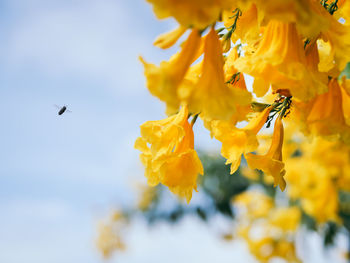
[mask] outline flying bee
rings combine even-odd
[[[61,115],[65,112],[70,112],[72,111],[68,110],[66,105],[65,105],[62,107],[61,107],[57,105],[54,106],[59,109],[58,114],[59,115]]]

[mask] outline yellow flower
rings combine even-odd
[[[335,77],[335,78],[339,76],[340,72],[340,71],[337,67],[334,62],[334,58],[331,45],[330,42],[326,42],[322,39],[318,39],[317,42],[318,47],[319,59],[318,70],[321,72],[325,72],[329,76]]]
[[[319,68],[320,62],[319,54],[318,45],[316,41],[314,41],[308,45],[307,46],[305,51],[306,59],[306,66],[309,71],[309,73],[312,77],[312,85],[315,90],[317,90],[317,94],[321,94],[327,92],[328,90],[328,75],[331,73],[327,74],[323,72],[320,72]]]
[[[235,62],[238,58],[238,53],[236,48],[233,48],[228,55],[225,61],[223,69],[224,69],[225,82],[229,82],[230,85],[233,85],[238,88],[242,90],[247,91],[247,90],[244,77],[242,73],[236,76],[234,83],[231,77],[238,73],[238,71],[235,67],[234,64]]]
[[[299,150],[301,155],[285,159],[286,168],[288,171],[286,178],[289,187],[287,193],[291,199],[299,200],[303,210],[311,216],[315,218],[318,223],[324,223],[328,221],[341,222],[338,215],[339,209],[339,200],[338,196],[339,190],[349,191],[349,185],[350,176],[349,167],[350,167],[349,160],[350,154],[349,147],[337,139],[333,141],[326,140],[321,137],[316,137],[311,141],[306,138],[298,138],[299,144]]]
[[[334,65],[340,72],[344,69],[346,65],[350,60],[350,26],[341,24],[340,22],[327,12],[325,10],[321,10],[325,13],[322,14],[328,19],[329,27],[321,32],[321,36],[322,40],[329,43],[331,47],[331,52],[327,56],[332,58]]]
[[[346,125],[343,109],[343,102],[342,93],[339,85],[337,79],[331,79],[328,85],[329,91],[316,97],[312,105],[312,109],[308,115],[307,120],[308,127],[313,134],[318,135],[330,137],[340,137],[345,142],[350,143],[350,127]]]
[[[201,37],[198,30],[192,30],[192,31],[187,40],[184,44],[180,53],[175,54],[168,62],[161,62],[160,67],[146,62],[140,57],[141,61],[144,65],[145,71],[145,75],[147,79],[147,88],[149,89],[150,93],[166,103],[167,107],[167,114],[170,115],[176,112],[180,105],[180,101],[177,94],[177,90],[184,78],[186,73],[191,65],[197,58],[197,50],[199,49]]]
[[[251,253],[261,262],[270,262],[271,258],[281,257],[290,262],[300,262],[296,255],[294,244],[295,242],[295,233],[299,226],[301,217],[301,212],[299,208],[295,207],[275,207],[272,198],[262,193],[258,192],[248,191],[237,196],[234,201],[234,205],[237,210],[236,219],[238,223],[237,235],[245,240]]]
[[[318,1],[312,0],[254,0],[260,13],[263,13],[265,20],[278,20],[285,23],[296,23],[297,29],[304,37],[309,38],[317,37],[321,30],[327,29],[329,25],[327,20],[320,11],[322,12],[323,7],[319,3]]]
[[[222,147],[221,152],[222,156],[227,159],[226,164],[231,164],[230,174],[234,173],[238,168],[240,164],[242,154],[254,151],[258,146],[258,142],[256,136],[265,123],[272,107],[268,107],[255,118],[251,120],[245,128],[241,129],[236,128],[231,121],[212,121],[212,130],[215,138],[222,142]]]
[[[310,75],[306,65],[306,60],[302,44],[294,23],[285,23],[278,21],[270,21],[266,28],[262,39],[256,52],[236,60],[235,64],[236,68],[242,72],[246,73],[255,77],[253,88],[256,95],[260,97],[266,94],[271,83],[273,91],[288,89],[293,96],[301,100],[308,100],[325,90],[318,90],[318,87],[313,86],[314,81]]]
[[[235,1],[209,0],[146,0],[153,5],[153,10],[156,15],[159,19],[165,19],[163,18],[173,17],[182,25],[186,27],[193,27],[203,29],[214,22],[219,19],[220,13],[222,8],[226,8]]]
[[[292,232],[296,231],[299,226],[301,218],[301,212],[299,208],[294,206],[295,207],[288,207],[286,208],[282,207],[271,210],[269,217],[269,223],[275,227],[277,227],[282,230],[286,232],[288,231],[292,231]]]
[[[158,47],[164,49],[166,49],[174,45],[178,40],[185,32],[188,29],[182,26],[179,26],[178,28],[169,32],[159,35],[156,39],[153,44]]]
[[[152,205],[157,198],[158,196],[157,188],[148,186],[148,185],[138,185],[139,195],[137,203],[137,208],[142,211],[146,211],[149,210]]]
[[[284,167],[284,163],[282,161],[282,149],[284,133],[282,119],[281,117],[278,117],[275,123],[271,146],[267,154],[263,155],[256,155],[249,153],[245,156],[248,164],[250,168],[262,170],[265,174],[270,175],[274,178],[274,186],[280,185],[279,186],[282,191],[286,188],[286,183],[283,177],[285,173]]]
[[[318,223],[324,223],[328,221],[332,221],[339,222],[338,211],[338,194],[336,188],[329,175],[327,167],[323,167],[321,163],[316,162],[313,158],[303,156],[299,158],[292,158],[286,161],[286,168],[288,171],[286,178],[289,187],[288,192],[289,197],[295,200],[299,200],[304,211],[311,216],[315,218]]]
[[[198,173],[203,175],[203,167],[194,148],[194,136],[192,128],[187,119],[188,115],[187,106],[183,106],[178,114],[159,121],[149,121],[141,125],[141,135],[143,136],[138,138],[135,143],[135,148],[140,150],[142,153],[140,156],[142,162],[146,167],[145,176],[147,177],[149,185],[154,186],[160,183],[168,187],[173,193],[186,198],[188,203],[191,199],[193,190],[196,190],[197,184],[196,184]]]
[[[205,40],[204,57],[201,75],[188,101],[188,104],[191,112],[201,113],[204,118],[215,119],[229,119],[236,111],[236,104],[245,105],[250,103],[251,99],[251,95],[246,91],[225,85],[224,69],[223,71],[224,63],[222,53],[222,48],[217,34],[212,27]]]
[[[273,200],[268,196],[262,193],[255,191],[247,191],[235,197],[233,201],[235,206],[239,209],[240,208],[244,208],[243,211],[244,211],[246,216],[250,219],[264,218],[269,214],[270,210],[274,208]]]
[[[126,246],[122,238],[123,234],[122,231],[127,225],[127,221],[122,213],[118,211],[116,211],[109,216],[109,218],[99,222],[98,227],[98,236],[96,241],[96,245],[99,250],[105,258],[109,258],[113,252],[118,251],[122,251],[126,249]]]
[[[242,43],[254,44],[259,38],[260,28],[259,29],[260,22],[258,18],[258,10],[255,4],[251,4],[250,8],[242,11],[242,15],[238,19],[236,28],[231,37],[233,44],[240,38]],[[228,28],[232,25],[233,21],[232,16],[233,12],[231,10],[223,12],[223,18],[225,27]]]

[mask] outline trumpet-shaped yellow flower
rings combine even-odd
[[[329,24],[326,18],[320,12],[323,8],[318,1],[312,0],[255,0],[257,7],[264,16],[264,20],[278,20],[285,23],[296,23],[297,29],[304,37],[309,38],[317,37],[319,33],[323,30],[328,28]]]
[[[284,163],[282,161],[282,149],[284,133],[282,119],[281,117],[278,117],[275,123],[271,146],[267,154],[263,155],[256,155],[249,153],[245,156],[248,164],[250,168],[262,170],[265,174],[270,175],[274,178],[274,186],[280,185],[279,186],[282,191],[286,188],[286,183],[283,177],[285,173],[284,167]]]
[[[329,91],[316,97],[312,105],[312,108],[307,118],[307,124],[312,134],[330,137],[339,137],[345,142],[350,143],[350,127],[346,125],[343,109],[343,102],[342,93],[337,79],[331,79],[328,85]]]
[[[189,109],[193,112],[201,113],[204,118],[215,119],[229,119],[236,111],[236,104],[245,105],[249,104],[251,100],[251,96],[247,91],[229,86],[225,84],[224,69],[223,71],[224,63],[222,53],[222,48],[217,34],[212,27],[205,40],[204,57],[201,75],[188,101]]]
[[[203,29],[214,22],[219,19],[220,13],[223,8],[233,7],[230,5],[236,1],[234,0],[228,1],[218,0],[146,0],[153,5],[153,10],[156,15],[159,19],[165,19],[163,18],[173,17],[182,25],[186,27],[193,27]]]
[[[310,75],[314,78],[312,78],[313,83],[312,84],[312,88],[318,91],[317,94],[321,94],[327,92],[328,90],[328,74],[319,70],[320,60],[319,56],[318,45],[316,41],[315,41],[308,45],[305,51],[306,59],[306,65]]]
[[[149,185],[153,186],[161,183],[169,188],[173,193],[186,198],[188,203],[191,199],[193,190],[196,190],[196,183],[198,174],[203,174],[203,167],[194,148],[194,136],[191,125],[187,122],[188,112],[187,107],[183,106],[178,114],[159,121],[149,121],[141,125],[141,136],[135,141],[135,148],[141,151],[140,159],[146,168],[145,175],[147,177]]]
[[[158,47],[164,49],[166,49],[174,45],[178,40],[185,32],[187,29],[187,28],[180,25],[179,27],[174,30],[171,31],[160,35],[157,37],[153,44]]]
[[[319,91],[318,87],[313,85],[314,81],[306,66],[306,60],[302,44],[294,23],[285,23],[278,21],[270,21],[266,28],[262,39],[256,52],[236,60],[235,64],[236,68],[242,72],[249,74],[255,77],[253,88],[256,95],[260,97],[266,94],[271,83],[273,91],[283,90],[287,89],[295,97],[301,100],[309,100],[318,94],[324,92],[323,88]]]
[[[232,34],[231,39],[234,44],[239,38],[242,43],[254,44],[259,38],[260,29],[259,26],[261,21],[260,21],[263,16],[258,17],[258,10],[254,2],[247,10],[243,10],[241,15],[237,21],[236,28]],[[233,11],[225,11],[223,14],[223,18],[225,27],[228,28],[231,26],[234,21],[232,18]]]
[[[182,48],[181,52],[176,54],[167,62],[161,62],[159,68],[155,65],[147,63],[140,57],[145,69],[145,75],[147,79],[147,88],[149,89],[150,93],[166,103],[167,107],[167,114],[171,115],[176,112],[179,107],[180,103],[177,93],[177,89],[182,82],[189,68],[199,54],[197,52],[199,48],[201,37],[198,30],[192,30],[192,31]]]
[[[248,125],[242,129],[237,129],[231,121],[212,121],[212,128],[213,134],[215,138],[222,142],[221,155],[227,159],[226,164],[231,164],[230,174],[234,173],[238,168],[240,164],[242,154],[254,151],[258,146],[258,142],[256,136],[265,123],[272,107],[268,107],[256,117],[250,121]]]

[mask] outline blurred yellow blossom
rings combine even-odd
[[[98,227],[98,236],[96,241],[96,245],[99,250],[105,258],[111,257],[112,253],[116,251],[122,251],[126,249],[126,247],[122,237],[124,228],[127,226],[127,222],[123,214],[119,211],[114,211],[108,218],[104,220],[99,222]]]

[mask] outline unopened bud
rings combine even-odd
[[[224,53],[228,52],[231,48],[231,42],[230,38],[228,38],[224,37],[221,41],[223,52]]]

